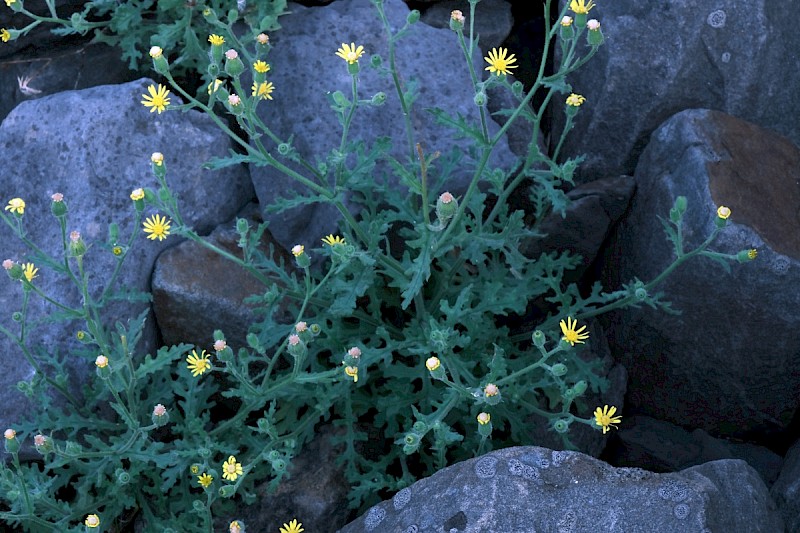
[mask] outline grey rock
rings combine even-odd
[[[286,139],[293,135],[293,145],[300,154],[314,162],[324,160],[330,150],[340,148],[341,127],[330,107],[327,94],[339,90],[350,99],[352,82],[345,63],[334,54],[342,42],[364,45],[365,55],[360,59],[359,98],[368,99],[381,90],[388,95],[384,106],[360,108],[349,133],[349,140],[363,139],[369,147],[380,136],[392,136],[394,156],[404,163],[412,154],[406,141],[404,121],[391,77],[379,75],[370,65],[370,55],[379,54],[388,63],[388,49],[376,9],[370,0],[341,0],[324,7],[306,8],[292,3],[291,14],[281,18],[281,31],[275,34],[269,60],[272,67],[269,78],[275,85],[274,99],[259,107],[259,115],[279,137]],[[463,55],[453,32],[417,23],[397,45],[397,62],[407,88],[412,82],[418,82],[419,94],[411,116],[416,142],[421,142],[426,155],[440,150],[444,156],[455,146],[465,147],[471,144],[464,139],[456,139],[455,130],[438,124],[427,108],[440,107],[452,114],[460,113],[473,124],[479,124],[478,113],[466,65],[461,68]],[[288,249],[296,243],[319,243],[320,238],[336,231],[337,211],[329,205],[315,204],[278,213],[266,212],[264,218],[271,221],[270,229],[275,238]],[[305,188],[271,167],[255,167],[251,169],[258,199],[265,208],[273,203],[275,198],[293,190],[305,192]],[[448,189],[455,194],[464,190],[471,175],[471,165],[462,159],[458,174],[440,190],[432,177],[430,194],[434,197]],[[395,31],[404,25],[409,9],[402,1],[384,1],[387,17]],[[506,140],[501,140],[495,150],[490,165],[508,167],[511,157]],[[381,162],[372,173],[378,188],[397,179],[390,175],[389,167]],[[453,62],[454,68],[440,68],[444,57]],[[500,128],[490,119],[490,132]],[[477,52],[474,59],[478,66],[483,60]]]
[[[125,244],[132,233],[138,234],[134,252],[128,256],[114,288],[149,292],[152,267],[157,255],[178,240],[174,236],[162,242],[146,240],[141,227],[134,227],[134,209],[129,194],[136,187],[158,188],[150,168],[150,153],[162,150],[168,169],[167,180],[180,199],[186,223],[205,233],[229,218],[252,197],[252,187],[245,169],[233,167],[220,171],[201,170],[202,163],[212,157],[225,155],[231,144],[210,119],[196,112],[151,114],[139,103],[149,81],[144,79],[126,84],[70,91],[19,104],[0,126],[0,167],[5,169],[2,203],[19,196],[28,203],[23,217],[28,237],[49,254],[56,255],[62,248],[58,223],[50,212],[51,193],[62,192],[69,209],[67,232],[77,229],[90,247],[83,261],[94,291],[108,282],[117,260],[106,246],[109,222],[119,223],[119,244]],[[79,345],[74,336],[83,324],[72,322],[41,323],[43,318],[57,309],[33,296],[27,313],[39,326],[29,332],[31,343],[68,357],[67,369],[83,373],[96,354],[93,346]],[[0,427],[8,427],[22,417],[30,406],[14,387],[18,381],[31,379],[33,372],[14,343],[4,336],[0,340],[0,362],[6,370],[0,378]],[[32,260],[41,268],[35,284],[54,300],[73,306],[80,305],[80,295],[74,285],[39,261],[7,229],[0,234],[4,257],[20,262]],[[6,277],[4,291],[0,292],[0,324],[16,333],[19,326],[11,320],[11,313],[21,308],[21,286]],[[126,324],[147,308],[147,304],[116,301],[106,306],[104,320],[111,328],[117,319]],[[154,322],[149,318],[138,354],[155,348],[156,332]]]
[[[780,510],[788,532],[800,531],[800,440],[790,448],[784,459],[783,467],[777,480],[771,488],[771,495]]]
[[[505,0],[483,0],[476,4],[474,26],[475,35],[482,50],[486,53],[493,48],[501,46],[509,35],[514,25],[514,20],[511,10],[511,4]],[[448,29],[452,10],[460,10],[467,19],[465,26],[465,36],[469,38],[469,23],[470,5],[468,0],[445,0],[433,4],[425,10],[421,17],[421,21],[433,27]]]
[[[568,79],[574,91],[588,98],[575,122],[575,127],[565,144],[564,155],[572,156],[586,153],[587,159],[580,168],[579,180],[587,181],[602,176],[632,173],[651,133],[673,114],[689,108],[705,108],[719,110],[778,132],[800,144],[800,124],[795,118],[800,112],[800,99],[784,97],[800,92],[800,79],[795,70],[785,66],[795,62],[798,36],[795,23],[779,2],[760,0],[738,3],[721,1],[678,0],[667,2],[641,2],[637,0],[621,0],[610,2],[598,2],[588,17],[599,19],[606,40],[596,56]],[[557,112],[554,117],[563,124],[563,113]],[[568,4],[568,0],[561,0],[560,6]]]
[[[380,532],[424,533],[438,531],[527,533],[532,531],[568,533],[625,532],[633,533],[678,532],[774,533],[783,531],[782,519],[759,475],[742,460],[715,461],[676,473],[658,474],[635,468],[614,468],[603,462],[578,452],[555,451],[537,447],[515,447],[498,451],[448,467],[398,492],[392,499],[380,503],[340,530],[341,533]]]
[[[800,324],[800,264],[800,233],[791,229],[797,227],[800,198],[800,151],[786,138],[720,112],[692,109],[677,114],[655,131],[636,170],[637,190],[629,213],[618,226],[608,253],[607,287],[613,288],[636,277],[646,281],[652,280],[673,262],[673,251],[656,216],[666,217],[677,195],[688,197],[688,211],[684,218],[685,250],[698,246],[715,227],[717,206],[724,205],[733,210],[729,222],[710,249],[731,254],[752,248],[759,250],[757,260],[743,264],[734,263],[729,274],[716,262],[701,258],[690,261],[671,273],[656,290],[663,291],[681,315],[674,316],[647,308],[622,310],[614,315],[610,343],[616,359],[627,367],[629,378],[628,410],[723,437],[732,436],[766,444],[771,436],[786,429],[800,401],[800,377],[793,370],[800,362],[800,338],[792,333]]]
[[[633,416],[624,420],[619,432],[615,434],[617,443],[611,455],[607,455],[616,466],[638,467],[657,472],[668,472],[680,470],[693,466],[720,459],[742,459],[758,472],[767,487],[772,486],[780,473],[783,462],[781,456],[762,446],[713,437],[701,429],[690,431],[673,424],[644,416]]]

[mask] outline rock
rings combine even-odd
[[[717,436],[738,438],[764,444],[788,427],[800,399],[800,376],[795,370],[800,364],[800,337],[790,333],[798,328],[800,233],[786,229],[797,227],[800,196],[800,152],[787,138],[717,111],[690,110],[676,114],[654,133],[636,169],[637,190],[628,215],[619,223],[609,250],[605,287],[614,288],[635,277],[650,282],[674,261],[674,254],[657,216],[666,217],[678,194],[688,197],[688,211],[684,218],[685,250],[696,248],[715,227],[717,205],[726,205],[733,211],[728,223],[710,249],[727,255],[753,248],[759,250],[757,260],[743,264],[733,263],[729,274],[717,263],[704,258],[693,259],[671,273],[658,288],[682,315],[674,316],[647,308],[622,310],[614,313],[610,342],[615,357],[629,372],[628,412],[642,414],[683,426],[698,428]]]
[[[514,19],[511,10],[511,4],[505,0],[485,0],[476,4],[474,25],[475,37],[479,39],[478,44],[485,55],[492,48],[501,46],[511,32],[514,23]],[[452,10],[461,10],[466,19],[464,37],[469,38],[469,23],[470,5],[468,0],[445,0],[433,4],[425,10],[421,17],[421,21],[435,28],[449,29],[451,14]]]
[[[601,21],[605,41],[595,57],[568,79],[574,91],[587,99],[564,146],[563,156],[588,155],[580,170],[579,181],[589,181],[596,177],[632,173],[651,133],[673,114],[689,108],[707,108],[722,111],[780,133],[800,145],[800,124],[796,119],[800,111],[800,100],[784,96],[800,93],[800,77],[786,64],[794,64],[799,35],[794,21],[779,2],[756,0],[745,3],[713,3],[684,0],[654,3],[631,0],[598,2],[588,15]],[[553,117],[563,125],[563,114],[559,110]],[[561,0],[562,8],[569,0]]]
[[[671,474],[658,474],[635,468],[614,468],[601,461],[577,452],[555,451],[537,447],[512,447],[453,465],[396,493],[392,499],[380,503],[343,528],[339,533],[457,531],[466,533],[542,531],[564,533],[629,532],[679,532],[774,533],[783,531],[782,519],[759,475],[742,460],[716,461]]]
[[[777,480],[771,488],[771,495],[782,514],[788,532],[800,531],[800,440],[793,445],[784,458],[783,468]]]
[[[362,139],[370,146],[381,136],[391,136],[394,144],[392,155],[404,163],[410,157],[400,105],[390,77],[379,75],[370,65],[370,55],[380,54],[387,65],[388,50],[376,10],[370,0],[341,0],[324,7],[306,8],[292,3],[289,15],[280,18],[282,30],[275,34],[269,60],[272,67],[269,78],[275,85],[274,98],[259,107],[259,115],[281,139],[293,137],[292,144],[302,156],[313,162],[325,160],[330,150],[340,148],[341,126],[330,106],[327,94],[340,90],[350,99],[352,82],[345,63],[334,54],[342,42],[364,45],[365,55],[360,59],[359,98],[368,99],[381,90],[388,96],[383,106],[359,108],[349,134],[350,141]],[[473,124],[479,124],[478,112],[463,56],[454,33],[448,29],[436,29],[418,22],[397,45],[397,62],[407,88],[418,81],[419,94],[411,113],[416,142],[421,142],[426,155],[440,150],[445,158],[455,145],[464,148],[471,145],[466,139],[456,139],[455,130],[438,124],[426,108],[439,107],[454,115],[460,114]],[[328,204],[310,204],[279,213],[265,212],[272,234],[288,250],[295,244],[319,243],[320,238],[336,231],[337,211]],[[263,208],[273,204],[276,198],[295,190],[306,194],[307,190],[272,167],[253,167],[251,171],[256,192]],[[384,2],[388,19],[395,31],[404,25],[409,9],[401,2]],[[462,159],[458,172],[445,186],[455,194],[465,189],[473,166]],[[501,139],[489,164],[506,168],[512,159],[507,143]],[[384,181],[395,181],[388,166],[382,161],[371,172],[378,187],[384,187]],[[444,191],[431,178],[430,192],[432,199]],[[453,61],[454,68],[439,68],[444,58]],[[476,65],[483,63],[482,55],[475,53]],[[490,132],[500,128],[490,120]]]
[[[209,346],[213,343],[213,333],[217,328],[224,333],[227,342],[236,352],[238,348],[247,346],[246,336],[250,325],[258,321],[252,306],[243,302],[248,297],[265,293],[268,287],[236,264],[199,244],[187,240],[167,250],[158,257],[152,277],[153,308],[165,345],[188,343],[211,350]],[[241,258],[241,250],[238,246],[239,235],[236,231],[234,220],[216,228],[208,238],[211,243]],[[275,261],[282,261],[290,269],[295,259],[286,251],[272,243],[272,236],[266,231],[263,238],[263,249],[267,254],[273,246]],[[251,228],[255,229],[260,221],[251,217],[258,208],[254,205],[248,211],[239,215],[249,221]]]
[[[22,197],[27,203],[23,218],[28,237],[49,254],[61,254],[62,242],[57,220],[50,213],[51,193],[62,192],[69,209],[67,231],[78,230],[89,247],[83,261],[95,296],[109,279],[117,261],[107,244],[109,222],[119,223],[119,243],[126,246],[130,235],[138,234],[134,252],[128,255],[114,288],[149,292],[151,271],[157,255],[178,240],[174,236],[162,242],[146,240],[140,225],[134,228],[135,213],[129,194],[136,187],[158,188],[150,167],[150,154],[162,150],[168,169],[167,179],[184,208],[184,221],[204,233],[231,217],[252,197],[252,187],[245,170],[235,166],[219,171],[201,170],[201,164],[210,158],[227,155],[231,143],[209,118],[196,112],[151,114],[139,102],[150,80],[143,79],[128,84],[65,92],[26,102],[16,107],[0,126],[0,166],[5,170],[3,206],[13,197]],[[77,373],[97,355],[95,346],[80,345],[75,339],[76,330],[86,327],[80,322],[68,321],[41,324],[42,317],[57,310],[37,297],[32,297],[27,313],[40,326],[28,332],[31,346],[41,345],[63,357],[72,354],[67,367]],[[0,361],[6,370],[0,378],[0,427],[9,427],[31,407],[16,390],[17,381],[30,379],[34,373],[15,344],[4,335],[0,340]],[[40,261],[7,229],[0,234],[4,257],[20,262],[34,260],[40,270],[34,282],[52,299],[79,308],[81,296],[73,284]],[[5,290],[0,293],[0,324],[16,333],[19,326],[11,320],[11,313],[21,308],[22,294],[20,284],[5,277]],[[147,308],[146,303],[113,300],[105,309],[104,321],[111,329],[116,319],[126,324]],[[143,338],[136,353],[154,350],[157,332],[151,318],[146,324]]]
[[[633,416],[624,420],[619,432],[614,434],[616,445],[609,446],[604,457],[616,466],[637,467],[656,472],[672,472],[719,459],[742,459],[758,472],[767,487],[772,486],[781,471],[783,460],[780,456],[764,447],[742,442],[738,442],[713,437],[701,429],[689,431],[670,423],[643,416]]]

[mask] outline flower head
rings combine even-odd
[[[610,427],[620,423],[621,421],[621,416],[614,416],[617,407],[605,405],[603,408],[597,407],[594,413],[595,420],[595,424],[602,427],[603,434],[607,433]]]
[[[488,383],[484,389],[484,392],[485,396],[490,397],[497,395],[499,392],[499,388],[494,384],[492,383]]]
[[[113,255],[117,256],[121,256],[123,254],[124,250],[122,246],[117,245],[112,248],[112,251]]]
[[[295,346],[300,343],[300,338],[297,334],[293,334],[289,336],[288,341],[289,345],[294,346]]]
[[[720,206],[717,210],[717,216],[721,219],[726,220],[724,219],[728,219],[731,214],[731,209],[725,206]]]
[[[149,51],[149,54],[151,58],[156,59],[160,57],[162,57],[163,51],[162,47],[156,46],[152,46]]]
[[[209,354],[207,354],[205,350],[201,350],[200,356],[196,352],[196,350],[192,350],[191,354],[186,359],[188,368],[192,373],[192,377],[197,377],[210,370],[212,365],[209,359]]]
[[[135,201],[143,199],[145,195],[143,189],[141,188],[137,188],[130,193],[130,198]]]
[[[34,436],[34,445],[38,447],[44,446],[45,445],[47,441],[47,437],[41,434],[38,434]]]
[[[235,107],[241,104],[241,99],[238,95],[234,94],[230,94],[228,97],[228,101],[229,105]]]
[[[204,488],[208,488],[211,484],[213,481],[213,477],[207,473],[203,473],[203,474],[198,476],[198,483]]]
[[[11,7],[16,1],[17,0],[5,0],[7,7]]]
[[[242,527],[239,521],[235,520],[230,523],[229,528],[229,533],[241,533],[242,531]]]
[[[269,38],[267,34],[261,33],[256,36],[256,38],[257,42],[262,45],[265,45],[269,43]]]
[[[163,165],[164,158],[163,154],[159,152],[155,152],[151,154],[151,162],[156,165],[159,166]]]
[[[579,14],[587,14],[595,5],[594,0],[589,0],[587,5],[586,0],[571,0],[570,4],[570,8],[574,13]]]
[[[482,412],[477,415],[477,421],[478,421],[480,425],[485,425],[489,423],[491,419],[490,413]]]
[[[227,342],[223,339],[219,339],[214,342],[213,347],[216,352],[219,352],[223,350],[227,347]]]
[[[566,104],[573,107],[579,107],[584,103],[586,99],[581,95],[575,93],[571,93],[566,100]]]
[[[457,22],[462,25],[465,23],[465,18],[461,10],[454,10],[452,11],[451,12],[451,20]]]
[[[6,28],[2,28],[1,30],[0,28],[0,40],[2,40],[2,42],[7,42],[12,39],[11,38],[11,34]]]
[[[98,515],[94,514],[91,514],[86,517],[84,524],[88,527],[91,528],[95,528],[99,527],[100,523],[100,519]]]
[[[272,82],[266,82],[254,83],[252,87],[252,96],[263,100],[268,99],[273,100],[271,94],[274,90],[274,86]]]
[[[62,193],[58,193],[58,192],[51,195],[51,198],[53,202],[62,202],[64,197]]]
[[[295,519],[287,524],[285,522],[280,529],[279,533],[301,533],[306,530],[302,527],[302,523],[300,523]]]
[[[151,240],[156,240],[163,241],[170,233],[170,221],[165,217],[155,214],[145,220],[143,224],[144,232],[148,234],[147,238]]]
[[[235,481],[239,476],[243,475],[243,470],[241,464],[237,462],[235,456],[231,455],[222,465],[223,474],[223,478],[231,481]]]
[[[160,84],[157,87],[151,84],[148,88],[149,95],[142,95],[144,99],[141,102],[145,107],[149,107],[151,113],[157,111],[160,115],[170,103],[168,96],[170,92],[166,87]]]
[[[573,346],[577,343],[584,343],[585,339],[589,338],[588,332],[584,333],[586,327],[585,325],[576,330],[577,320],[573,320],[571,317],[567,317],[567,321],[561,320],[560,325],[563,335],[563,340],[567,341]]]
[[[162,404],[158,404],[154,407],[153,411],[153,415],[158,416],[163,416],[167,413],[166,407]]]
[[[751,249],[747,251],[747,255],[750,260],[752,260],[756,259],[757,255],[757,250],[755,249]]]
[[[22,265],[23,269],[23,274],[25,278],[28,282],[32,282],[32,281],[37,275],[38,270],[33,263],[26,263]]]
[[[484,59],[490,65],[484,69],[498,75],[506,75],[510,73],[510,69],[516,68],[519,66],[514,64],[516,59],[514,54],[507,56],[508,50],[504,48],[493,48]]]
[[[4,436],[6,440],[13,440],[16,436],[16,432],[13,428],[9,428],[4,431]]]
[[[347,353],[350,357],[358,359],[362,354],[362,350],[361,352],[360,348],[354,346],[349,349]]]
[[[207,93],[210,95],[218,90],[220,86],[224,85],[224,81],[219,79],[215,79],[208,85],[207,89]]]
[[[566,16],[565,16],[561,19],[560,23],[562,27],[568,27],[572,25],[573,21],[572,17]]]
[[[337,50],[336,55],[346,61],[347,63],[352,64],[356,63],[360,57],[364,54],[364,47],[360,46],[356,47],[354,43],[347,45],[346,43],[342,43],[341,47]]]
[[[222,36],[214,34],[211,34],[208,38],[208,42],[215,46],[220,46],[225,43],[225,39]]]
[[[269,71],[271,67],[266,62],[262,60],[258,60],[253,64],[253,68],[259,73],[265,73]]]
[[[23,215],[26,205],[24,200],[20,198],[12,198],[9,202],[5,209],[5,210],[10,211],[19,215]]]
[[[225,52],[225,58],[229,60],[233,60],[238,58],[238,53],[235,49],[230,49]]]
[[[292,247],[291,252],[296,258],[304,253],[304,246],[302,245],[296,245]]]
[[[10,259],[5,259],[2,263],[2,265],[5,270],[9,270],[14,266],[14,262]]]
[[[596,31],[600,29],[600,22],[596,19],[590,19],[587,23],[587,29],[591,31]]]
[[[97,356],[95,363],[98,368],[103,368],[107,367],[109,361],[107,357],[101,354]]]
[[[346,366],[345,369],[345,374],[353,378],[355,384],[358,380],[358,367],[356,366]]]
[[[335,236],[331,234],[322,239],[322,242],[331,246],[338,244],[345,244],[345,240],[339,236]]]
[[[431,372],[437,369],[441,366],[440,360],[436,357],[431,357],[426,360],[425,366]]]

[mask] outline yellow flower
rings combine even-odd
[[[209,356],[205,350],[201,350],[199,357],[194,349],[186,360],[188,364],[187,366],[192,372],[192,376],[195,377],[199,376],[211,369],[211,363],[209,360]]]
[[[595,419],[595,424],[602,427],[603,430],[603,434],[606,434],[610,426],[615,426],[621,422],[621,416],[614,416],[617,407],[605,405],[603,408],[597,407],[594,413]]]
[[[112,249],[112,251],[113,255],[117,256],[121,256],[123,254],[124,250],[121,246],[114,246]]]
[[[291,252],[295,257],[298,257],[304,253],[304,246],[302,245],[296,245],[292,247]]]
[[[151,113],[155,111],[159,113],[163,112],[170,103],[168,96],[170,91],[160,84],[158,84],[158,88],[151,84],[148,88],[149,95],[142,95],[144,99],[141,102],[145,107],[149,107]]]
[[[232,521],[229,526],[229,533],[241,533],[242,531],[242,527],[239,521]]]
[[[427,359],[425,364],[427,369],[432,372],[440,367],[440,360],[436,357],[431,357]]]
[[[507,57],[508,50],[504,48],[493,48],[489,53],[488,57],[483,58],[490,64],[484,69],[499,75],[506,75],[511,73],[509,69],[517,68],[519,65],[513,65],[516,61],[515,55],[513,53]]]
[[[725,206],[720,206],[717,210],[717,214],[719,218],[724,220],[728,218],[731,214],[731,209]]]
[[[137,201],[138,200],[142,200],[145,196],[144,192],[142,188],[138,188],[134,190],[133,190],[130,195],[131,200]]]
[[[577,320],[573,320],[571,317],[567,317],[567,323],[563,320],[560,321],[560,326],[564,335],[563,339],[570,343],[573,347],[577,343],[584,343],[584,340],[589,338],[589,334],[583,332],[586,328],[585,325],[576,330]]]
[[[584,103],[586,99],[581,95],[575,93],[571,93],[566,100],[566,104],[574,107],[578,107]]]
[[[750,249],[749,251],[748,249],[747,255],[750,260],[754,260],[757,256],[757,250],[755,249]]]
[[[587,14],[595,5],[594,0],[589,0],[588,4],[583,0],[571,0],[570,8],[574,13],[579,14]]]
[[[11,38],[11,34],[7,29],[3,28],[1,29],[0,30],[0,40],[2,40],[2,42],[8,42]]]
[[[345,374],[353,378],[354,383],[357,383],[358,379],[358,367],[354,366],[346,366],[345,369]]]
[[[87,527],[91,528],[95,528],[99,527],[100,523],[100,520],[98,515],[94,514],[91,514],[86,517],[85,522],[84,522]]]
[[[335,236],[331,234],[331,235],[328,236],[322,239],[322,242],[331,246],[338,244],[345,244],[345,240],[339,236]]]
[[[32,282],[32,281],[37,275],[38,270],[33,263],[26,263],[22,265],[23,269],[23,274],[25,278],[28,282]]]
[[[101,354],[97,356],[95,363],[98,368],[104,368],[108,366],[108,362],[109,362],[107,357]]]
[[[270,69],[270,65],[260,59],[253,64],[254,69],[258,72],[261,73],[265,73],[269,71]]]
[[[211,44],[216,46],[220,46],[225,43],[225,39],[221,36],[219,35],[213,34],[209,36],[208,40]]]
[[[491,419],[491,417],[489,413],[482,412],[477,415],[477,421],[478,421],[480,425],[485,425],[489,423]]]
[[[164,159],[164,157],[162,153],[158,152],[154,152],[151,156],[151,162],[156,165],[158,166],[162,166]]]
[[[169,231],[170,227],[170,221],[165,217],[155,214],[145,220],[143,224],[144,232],[148,234],[147,238],[151,240],[157,239],[160,241],[165,239],[170,233]]]
[[[284,523],[280,529],[280,533],[301,533],[306,530],[302,527],[302,523],[298,523],[296,519],[294,519],[288,524]]]
[[[19,198],[12,198],[4,209],[20,215],[23,215],[26,205],[23,199]]]
[[[192,464],[190,468],[190,472],[195,475],[199,473],[200,468],[199,465],[195,464]]]
[[[257,42],[262,45],[265,45],[269,43],[269,36],[263,33],[259,33],[256,37]]]
[[[5,0],[7,7],[11,7],[16,1],[17,0]]]
[[[209,487],[213,481],[213,477],[206,473],[202,473],[204,474],[198,476],[198,483],[205,488]]]
[[[271,95],[274,89],[272,82],[263,82],[259,84],[255,82],[252,87],[252,96],[257,97],[263,100],[268,99],[272,100],[273,99]]]
[[[157,46],[152,46],[149,51],[149,54],[151,58],[156,59],[163,56],[163,50],[161,47]]]
[[[208,85],[207,92],[210,95],[218,90],[220,86],[224,84],[223,80],[217,79],[216,79]]]
[[[356,63],[361,56],[363,55],[364,51],[364,47],[360,45],[356,48],[354,43],[347,45],[346,43],[342,43],[341,47],[337,50],[336,55],[340,57],[350,64]]]
[[[243,475],[243,470],[241,464],[237,462],[235,456],[231,455],[227,461],[223,462],[222,468],[223,472],[223,478],[231,481],[235,481],[239,476]]]

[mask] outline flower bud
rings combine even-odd
[[[370,64],[372,68],[379,68],[382,64],[382,57],[378,54],[373,54],[370,58]]]
[[[80,232],[76,231],[72,231],[69,236],[70,241],[68,246],[69,252],[71,257],[81,257],[85,254],[87,249],[86,245],[81,236]]]
[[[222,61],[223,53],[223,45],[225,41],[223,37],[215,34],[209,36],[208,40],[211,46],[210,49],[210,57],[212,64],[217,64]]]
[[[436,209],[436,214],[442,225],[446,224],[455,214],[458,209],[458,201],[450,192],[443,192],[437,200]]]
[[[757,255],[757,249],[750,249],[748,250],[743,250],[737,253],[736,258],[739,263],[745,263],[756,259]]]
[[[715,221],[717,228],[724,228],[727,224],[727,219],[731,216],[731,209],[725,206],[720,206],[717,210],[717,218]]]
[[[480,435],[485,438],[489,437],[492,431],[492,426],[490,413],[482,412],[477,415],[477,420],[479,425],[478,430]]]
[[[487,96],[486,95],[483,91],[478,91],[475,95],[473,99],[475,105],[479,107],[484,107],[482,106],[486,105],[487,100]]]
[[[165,406],[161,404],[157,404],[154,408],[151,418],[152,421],[156,426],[161,427],[165,425],[169,422],[169,414]]]
[[[34,444],[37,450],[40,454],[45,455],[53,451],[55,447],[51,438],[43,435],[39,434],[34,437]]]
[[[587,43],[591,46],[596,47],[600,45],[604,42],[604,37],[600,28],[600,23],[596,19],[592,19],[587,22]]]
[[[4,431],[5,445],[5,450],[10,453],[18,453],[20,446],[19,442],[16,437],[16,430],[9,428]]]
[[[541,348],[543,347],[546,341],[546,337],[544,333],[540,330],[535,330],[532,334],[532,341],[535,346]]]
[[[289,354],[296,358],[300,358],[306,355],[308,350],[306,345],[300,338],[297,334],[293,334],[289,336],[287,350]]]
[[[115,471],[116,481],[117,485],[122,486],[129,484],[131,480],[131,477],[129,473],[120,468]]]
[[[149,55],[153,60],[153,64],[154,70],[160,74],[165,75],[169,73],[169,66],[168,62],[166,58],[163,54],[163,50],[159,46],[154,46],[150,48]]]
[[[418,22],[420,18],[420,11],[416,9],[412,9],[407,16],[407,24],[412,25]]]
[[[421,444],[421,440],[417,434],[413,433],[407,433],[403,439],[403,452],[407,455],[409,455],[416,452]]]
[[[465,18],[461,10],[452,10],[449,23],[450,30],[458,32],[463,30],[465,23]]]
[[[229,498],[234,496],[236,491],[235,485],[224,485],[220,487],[218,492],[221,498]]]
[[[277,459],[271,462],[272,469],[273,468],[276,472],[280,473],[285,471],[287,466],[286,461],[283,459]]]
[[[569,432],[570,421],[567,419],[559,418],[552,422],[553,429],[558,433],[563,434]]]
[[[572,17],[565,16],[561,19],[560,26],[560,35],[561,39],[569,41],[575,37],[575,31],[573,25],[573,21]]]
[[[553,376],[559,377],[564,376],[568,370],[565,364],[557,363],[550,368],[550,371]]]
[[[587,385],[586,381],[582,380],[580,381],[579,381],[572,387],[574,392],[575,396],[578,397],[584,394],[587,389]]]
[[[51,209],[52,214],[57,217],[61,217],[67,214],[67,206],[63,199],[63,194],[59,193],[55,193],[50,197],[52,198]]]
[[[192,506],[195,511],[199,512],[203,512],[205,509],[205,504],[200,500],[193,500],[192,502]]]
[[[431,357],[427,359],[425,364],[430,373],[431,377],[438,380],[445,380],[445,370],[440,361],[437,357]]]
[[[312,335],[316,337],[317,336],[321,333],[321,328],[318,323],[317,325],[316,323],[310,325],[309,329]]]
[[[235,50],[231,49],[225,53],[226,58],[225,65],[225,72],[231,77],[235,78],[239,76],[244,72],[245,68],[243,63]]]
[[[303,268],[308,268],[310,265],[310,257],[305,253],[303,245],[295,245],[291,250],[291,251],[295,258],[298,267]]]
[[[96,365],[96,372],[98,376],[102,379],[108,379],[110,375],[109,361],[107,357],[101,354],[97,356],[95,363]]]
[[[382,92],[379,92],[374,95],[373,96],[371,100],[371,105],[376,106],[380,106],[384,104],[387,98],[386,93]]]
[[[3,262],[3,266],[7,273],[10,278],[15,281],[19,281],[23,278],[24,274],[23,267],[19,264],[8,259]]]

